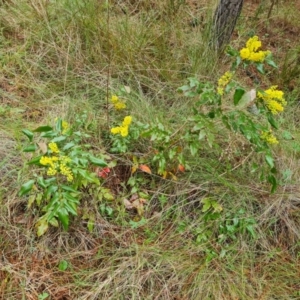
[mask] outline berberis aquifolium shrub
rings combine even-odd
[[[112,152],[131,154],[133,159],[134,170],[139,161],[143,163],[147,162],[155,172],[165,178],[177,179],[174,173],[185,170],[188,165],[188,157],[197,155],[203,148],[203,144],[207,144],[212,148],[219,148],[222,141],[218,138],[221,132],[224,137],[232,132],[242,135],[255,149],[257,153],[262,154],[268,166],[267,171],[262,169],[261,178],[266,178],[271,185],[273,193],[277,185],[275,174],[276,170],[271,146],[279,143],[273,132],[278,126],[274,117],[284,110],[286,103],[283,92],[277,89],[277,86],[272,86],[265,90],[258,87],[246,89],[235,79],[238,68],[249,69],[254,68],[261,74],[263,79],[265,64],[275,68],[277,67],[273,60],[271,51],[260,50],[262,43],[255,35],[247,41],[246,46],[239,51],[229,48],[227,53],[235,59],[230,70],[226,72],[218,81],[217,85],[210,82],[199,82],[197,78],[188,78],[188,84],[178,89],[186,96],[198,99],[191,112],[187,112],[181,121],[181,126],[177,128],[170,128],[156,119],[150,124],[144,124],[137,122],[131,125],[132,119],[129,115],[124,118],[122,125],[111,129],[113,144]],[[149,145],[147,153],[143,153],[138,159],[134,154],[136,145],[135,141],[143,139],[145,144]],[[117,110],[127,107],[124,103],[119,104],[118,96],[113,96],[111,101]],[[123,125],[130,119],[130,128]],[[259,168],[255,164],[253,170]]]
[[[180,119],[179,126],[170,121],[163,123],[156,119],[151,123],[141,123],[127,113],[122,116],[122,112],[127,109],[124,94],[130,95],[128,86],[121,90],[119,95],[111,95],[111,104],[110,119],[114,126],[110,126],[109,143],[103,151],[119,154],[121,160],[131,160],[131,170],[129,178],[123,177],[122,185],[125,191],[119,190],[126,209],[136,209],[139,218],[143,217],[144,205],[148,196],[145,192],[149,186],[149,174],[155,173],[163,178],[178,180],[177,174],[190,168],[189,164],[207,145],[211,148],[219,149],[222,143],[220,132],[225,139],[232,131],[244,138],[265,160],[266,166],[253,166],[253,170],[261,167],[261,178],[270,182],[272,193],[277,187],[276,170],[271,146],[279,143],[273,132],[278,128],[275,117],[285,109],[286,103],[283,92],[272,86],[264,90],[258,87],[245,89],[235,78],[239,68],[256,68],[263,76],[265,64],[276,67],[270,51],[259,50],[262,45],[258,38],[254,36],[248,40],[245,47],[239,51],[229,48],[227,53],[235,59],[230,70],[224,73],[216,84],[209,82],[200,82],[195,78],[188,78],[188,84],[178,89],[186,96],[195,98],[195,106]],[[108,177],[111,165],[103,154],[98,159],[83,142],[87,135],[79,130],[74,128],[59,118],[54,127],[42,126],[33,131],[23,130],[31,144],[24,149],[25,152],[39,152],[38,156],[30,160],[27,164],[36,166],[34,177],[21,187],[20,196],[27,195],[29,199],[28,207],[35,203],[42,213],[36,224],[38,237],[45,233],[49,225],[58,226],[59,220],[66,230],[69,225],[69,215],[76,216],[85,187],[94,187],[107,198],[114,198],[109,189],[103,187],[99,180]],[[34,143],[34,132],[39,134],[39,140]],[[93,166],[102,167],[97,173]]]
[[[30,144],[23,149],[24,152],[33,152],[38,154],[27,163],[31,166],[37,166],[34,170],[34,178],[23,184],[19,192],[20,196],[28,195],[28,209],[34,204],[40,208],[42,214],[36,223],[37,235],[41,236],[47,231],[49,224],[57,228],[59,220],[65,229],[69,229],[70,215],[77,216],[77,208],[82,196],[82,188],[89,186],[100,187],[100,182],[93,166],[103,167],[107,167],[108,165],[104,157],[96,157],[89,149],[89,145],[84,144],[84,139],[90,136],[79,130],[81,128],[73,128],[65,121],[61,119],[57,119],[54,126],[41,126],[32,131],[25,129],[22,132],[28,137]],[[77,119],[79,127],[85,122]],[[37,133],[38,137],[33,136]]]
[[[247,89],[240,85],[238,81],[234,80],[237,70],[241,67],[248,70],[254,67],[261,75],[260,83],[265,73],[265,64],[275,68],[277,67],[273,60],[271,51],[261,51],[262,44],[258,37],[254,36],[247,41],[246,46],[239,51],[232,48],[228,49],[227,54],[235,58],[230,71],[226,72],[218,81],[217,87],[213,84],[209,82],[200,82],[195,78],[189,78],[189,83],[179,89],[188,97],[198,97],[199,99],[194,110],[194,117],[191,118],[196,124],[192,131],[199,131],[198,141],[208,134],[207,123],[213,129],[217,130],[216,125],[220,120],[228,130],[243,135],[248,142],[254,147],[257,153],[263,154],[266,162],[269,167],[266,177],[268,182],[272,185],[272,192],[274,192],[277,186],[277,182],[275,176],[276,170],[271,148],[272,145],[278,144],[278,140],[273,133],[278,127],[275,116],[282,112],[287,104],[282,91],[277,89],[277,86],[272,86],[265,90],[258,87]],[[199,112],[204,106],[207,112],[203,113]],[[233,98],[233,103],[228,101]]]

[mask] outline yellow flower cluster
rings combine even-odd
[[[55,162],[59,161],[58,160],[58,157],[54,156],[52,157],[42,156],[40,160],[40,162],[41,164],[47,166],[45,165],[54,166]]]
[[[115,109],[120,110],[124,109],[126,108],[126,104],[123,101],[119,100],[118,96],[114,95],[113,95],[111,99],[111,101],[113,104]]]
[[[71,170],[66,164],[72,160],[69,157],[65,156],[59,156],[61,157],[53,156],[50,157],[46,156],[42,156],[39,163],[45,166],[48,166],[47,175],[49,176],[53,176],[57,174],[59,172],[66,177],[69,182],[73,181],[73,174]]]
[[[58,157],[54,156],[50,157],[45,156],[41,157],[40,162],[42,165],[49,166],[48,170],[47,171],[47,175],[49,176],[53,176],[57,174],[57,169],[59,165],[58,161],[59,159]]]
[[[283,111],[287,103],[285,99],[284,98],[284,94],[281,90],[277,90],[277,86],[271,86],[270,88],[266,90],[262,93],[258,91],[258,97],[263,100],[266,106],[271,112],[271,113],[275,115]]]
[[[265,131],[267,132],[262,132],[261,136],[260,136],[262,140],[266,141],[269,144],[277,144],[279,143],[275,136],[272,133],[272,131]]]
[[[268,51],[258,51],[258,49],[260,49],[262,45],[261,40],[260,42],[257,36],[254,36],[248,40],[245,47],[240,50],[240,57],[244,60],[246,60],[256,62],[263,62],[267,56],[272,52]]]
[[[70,168],[63,163],[61,163],[60,166],[60,171],[62,175],[66,176],[68,182],[69,180],[69,182],[73,181],[73,174]]]
[[[52,142],[48,144],[48,148],[53,152],[51,153],[59,153],[59,150],[57,144],[53,142]]]
[[[62,129],[62,134],[66,134],[66,133],[68,130],[70,126],[69,125],[66,121],[62,121],[62,127],[63,131]]]
[[[114,134],[119,134],[123,137],[129,136],[128,135],[129,125],[130,125],[132,121],[132,117],[130,116],[126,116],[123,121],[121,126],[119,126],[111,128],[111,133]]]
[[[224,93],[224,89],[226,86],[231,80],[233,76],[233,74],[231,72],[227,71],[224,75],[219,78],[218,82],[217,93],[222,96]]]

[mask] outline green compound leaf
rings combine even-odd
[[[52,142],[56,143],[59,142],[66,140],[67,137],[65,136],[57,136],[59,137],[54,137],[56,138],[52,139]]]
[[[68,262],[65,260],[61,260],[58,267],[60,271],[65,271],[68,267]]]
[[[273,175],[269,175],[267,179],[270,184],[272,185],[271,189],[271,193],[274,193],[276,191],[277,187],[277,181],[275,176]]]
[[[49,222],[52,226],[57,227],[59,226],[57,219],[54,217],[52,217],[49,221]]]
[[[69,219],[68,210],[67,212],[66,208],[62,207],[60,208],[59,209],[57,213],[58,217],[58,218],[61,222],[63,226],[64,230],[68,230],[69,224]]]
[[[95,222],[95,218],[92,214],[89,218],[87,225],[87,227],[90,233],[92,233],[94,228]]]
[[[23,129],[22,132],[24,134],[28,137],[29,141],[31,142],[33,138],[33,132],[30,131],[26,129]]]
[[[48,126],[41,126],[32,131],[37,132],[46,132],[51,131],[54,129],[52,127]]]
[[[237,105],[241,99],[245,92],[245,90],[241,88],[237,88],[235,91],[234,96],[234,105]]]
[[[43,177],[38,177],[37,180],[37,184],[41,187],[45,189],[46,187],[47,189],[48,184],[47,186],[47,181],[46,183]]]
[[[48,229],[48,221],[44,218],[40,219],[36,224],[37,230],[37,236],[39,237],[43,235]]]
[[[34,180],[30,180],[28,181],[22,185],[20,190],[19,192],[19,196],[23,196],[29,193],[33,187],[35,181]]]
[[[64,191],[63,196],[66,201],[65,204],[66,202],[71,203],[75,205],[75,204],[79,204],[79,199],[74,197],[73,196],[66,192],[65,193]]]
[[[73,188],[69,186],[65,185],[62,185],[62,183],[60,186],[63,190],[78,194],[80,194],[80,192]]]
[[[58,132],[62,131],[62,119],[60,118],[58,118],[55,125],[57,131],[60,131]]]
[[[23,152],[35,152],[37,150],[37,146],[34,144],[30,144],[32,145],[29,145],[23,149]]]
[[[206,212],[207,211],[212,207],[212,203],[211,199],[207,198],[205,198],[201,200],[202,205],[203,203],[202,212]]]
[[[75,146],[76,144],[74,142],[70,142],[66,144],[63,148],[64,151],[69,149]]]
[[[53,131],[46,131],[48,132],[43,132],[41,135],[41,137],[48,138],[52,138],[57,136],[57,133]]]
[[[262,63],[258,63],[257,62],[256,67],[259,73],[264,74],[265,73],[264,70],[264,65]]]
[[[40,160],[43,155],[39,155],[41,156],[38,156],[34,158],[27,163],[29,165],[41,165],[40,162]]]
[[[89,182],[93,182],[97,184],[99,184],[99,180],[96,176],[92,176],[92,174],[87,171],[82,169],[78,169],[79,174],[85,179]]]
[[[64,206],[68,212],[75,216],[77,216],[77,214],[76,205],[73,203],[66,202],[65,201]]]
[[[273,157],[267,154],[265,156],[266,163],[267,162],[271,169],[272,168],[274,167],[274,161]]]
[[[271,57],[267,57],[265,60],[266,63],[271,66],[275,68],[279,68],[278,67],[274,61],[273,62],[272,55]]]
[[[278,125],[275,120],[273,116],[270,114],[268,116],[268,121],[271,125],[273,128],[278,129]]]
[[[102,167],[106,167],[107,165],[107,163],[102,159],[97,158],[91,155],[89,157],[90,162],[95,165],[98,166]]]

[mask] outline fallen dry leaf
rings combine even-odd
[[[130,198],[130,202],[132,202],[137,199],[138,199],[139,195],[138,197],[138,194],[134,193],[136,194],[133,194]]]
[[[132,202],[132,206],[137,209],[137,212],[139,216],[142,216],[144,211],[144,207],[143,203],[140,202],[140,199],[136,199],[136,200]]]
[[[46,154],[48,149],[47,146],[47,144],[43,142],[39,142],[38,145],[43,154]]]
[[[129,86],[124,86],[125,91],[129,94],[130,94],[131,90]]]
[[[149,174],[152,174],[151,170],[147,165],[141,164],[139,167],[140,170]]]
[[[126,209],[133,209],[134,207],[130,201],[128,199],[124,198],[123,201],[124,205]]]

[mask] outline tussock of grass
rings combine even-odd
[[[211,149],[204,144],[198,157],[191,161],[191,169],[178,176],[178,181],[151,176],[150,195],[144,216],[146,222],[137,228],[129,224],[136,216],[127,212],[122,204],[122,195],[113,202],[116,213],[113,219],[102,215],[94,206],[90,195],[86,195],[82,209],[87,208],[95,214],[95,225],[92,234],[87,230],[87,220],[74,219],[68,233],[55,228],[40,238],[36,237],[34,225],[39,215],[38,208],[27,210],[27,199],[17,197],[20,184],[35,174],[25,163],[30,155],[21,152],[25,138],[21,134],[21,128],[35,128],[60,116],[71,122],[85,110],[88,116],[87,128],[92,135],[88,142],[97,150],[106,146],[105,133],[107,129],[106,107],[107,85],[111,93],[117,93],[123,85],[130,87],[131,93],[125,97],[130,114],[142,122],[159,122],[175,128],[196,100],[185,98],[175,90],[190,76],[196,76],[202,80],[217,81],[218,75],[229,68],[229,61],[223,57],[218,59],[208,46],[213,3],[203,0],[195,10],[192,1],[110,1],[109,15],[104,1],[63,0],[59,1],[10,0],[0,2],[0,63],[2,70],[0,77],[0,245],[2,252],[0,267],[0,299],[37,299],[44,291],[50,295],[49,299],[217,299],[297,299],[299,295],[299,215],[300,199],[298,162],[300,147],[298,142],[299,110],[295,96],[299,94],[299,79],[291,73],[280,73],[278,82],[288,84],[291,92],[286,91],[291,104],[280,123],[281,145],[275,149],[279,174],[280,186],[274,195],[270,195],[268,187],[259,181],[256,174],[249,171],[249,165],[254,162],[261,164],[262,159],[245,146],[245,141],[236,135],[230,135],[226,141],[220,133],[220,149]],[[261,35],[266,46],[282,45],[272,49],[278,60],[285,57],[284,50],[300,48],[292,32],[287,43],[284,36],[274,37],[275,30],[283,30],[287,35],[290,27],[299,29],[297,22],[275,22],[284,19],[292,4],[285,3],[278,11],[273,10],[271,20],[266,20],[267,11],[262,12],[253,4],[247,4],[233,40],[234,44],[242,44],[253,28]],[[201,199],[211,197],[224,208],[218,220],[206,221]],[[120,158],[120,168],[115,170],[115,180],[110,183],[118,191],[122,189],[118,179],[128,177],[132,161],[128,158]],[[237,219],[239,223],[233,234],[223,228],[234,224]],[[63,271],[58,268],[61,261],[67,261],[67,269]],[[138,150],[145,151],[147,146],[140,142]],[[293,8],[294,19],[300,20],[298,14]],[[246,226],[253,226],[254,237]],[[274,26],[264,27],[265,22],[271,22]],[[256,14],[260,16],[259,20],[251,18]],[[285,66],[283,58],[278,67]],[[203,233],[210,235],[205,240]]]

